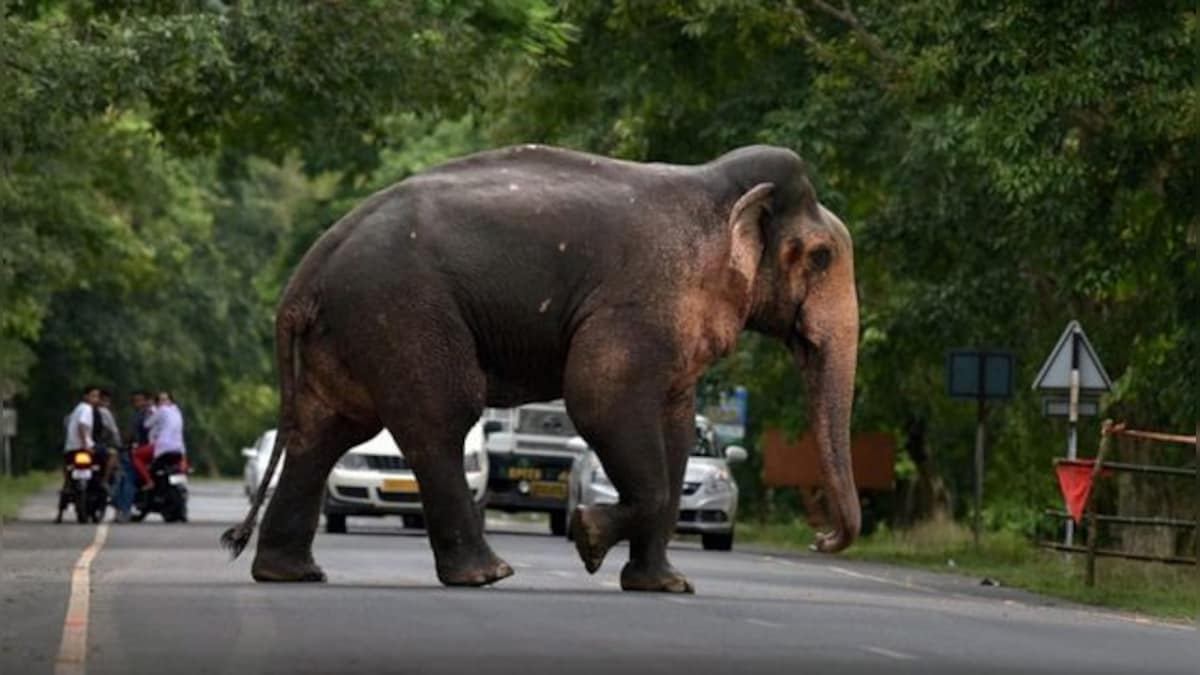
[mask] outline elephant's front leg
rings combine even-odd
[[[621,583],[624,590],[693,592],[690,581],[671,566],[667,558],[666,548],[677,517],[679,486],[672,489],[671,482],[682,475],[674,452],[668,453],[664,441],[661,408],[649,404],[613,410],[611,416],[601,415],[578,405],[572,415],[583,418],[576,420],[596,449],[607,474],[619,493],[620,500],[618,504],[580,507],[571,516],[577,550],[590,573],[599,569],[608,550],[620,540],[627,539],[630,544],[630,559],[622,570]]]
[[[676,529],[683,481],[689,454],[696,442],[694,403],[694,392],[690,391],[669,403],[662,416],[663,448],[665,454],[667,477],[667,502],[663,510],[654,521],[661,527],[659,534],[649,541],[642,562],[631,556],[631,562],[622,570],[622,585],[625,590],[682,590],[693,593],[693,587],[687,579],[670,565],[666,555],[666,548]],[[664,580],[674,583],[680,581],[686,587],[682,589],[663,587]]]

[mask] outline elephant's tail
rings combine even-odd
[[[249,511],[242,523],[225,531],[221,537],[221,545],[230,552],[232,558],[237,558],[244,549],[255,529],[257,516],[281,457],[295,428],[295,394],[302,372],[301,353],[298,343],[311,318],[312,311],[306,311],[301,305],[281,310],[276,327],[276,347],[280,386],[280,414],[276,436],[267,468],[261,477]]]

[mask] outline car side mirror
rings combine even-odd
[[[575,436],[566,441],[566,449],[577,454],[581,454],[589,450],[589,444],[580,436]]]
[[[495,432],[502,431],[503,429],[503,424],[496,420],[489,420],[484,422],[483,427],[483,435],[486,437]]]
[[[257,457],[257,453],[256,449],[247,447],[241,450],[242,456],[247,459],[253,459]]]
[[[748,452],[744,447],[737,445],[730,445],[725,448],[724,453],[727,461],[732,464],[746,461],[748,458]]]

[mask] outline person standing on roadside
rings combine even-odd
[[[149,428],[148,421],[154,410],[152,395],[147,390],[137,390],[131,396],[131,403],[134,409],[129,431],[129,441],[135,447],[149,444]]]
[[[97,418],[95,426],[94,439],[96,443],[97,453],[104,467],[102,484],[107,488],[111,485],[113,475],[117,466],[117,453],[121,446],[121,437],[116,420],[111,410],[112,400],[111,392],[102,388],[99,393],[98,402],[94,412]]]
[[[133,453],[138,447],[149,444],[147,420],[152,410],[151,395],[146,390],[138,390],[131,394],[130,402],[133,408],[133,414],[126,438],[126,445],[120,448],[119,457],[119,471],[112,501],[117,511],[116,522],[121,523],[129,522],[132,517],[132,507],[139,484],[135,478],[136,472],[133,461]]]

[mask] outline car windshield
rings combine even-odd
[[[524,408],[519,410],[517,433],[570,437],[577,435],[575,428],[565,410],[543,409],[528,409]]]
[[[709,436],[702,428],[697,427],[697,442],[690,452],[690,456],[709,457],[722,457],[719,449]]]

